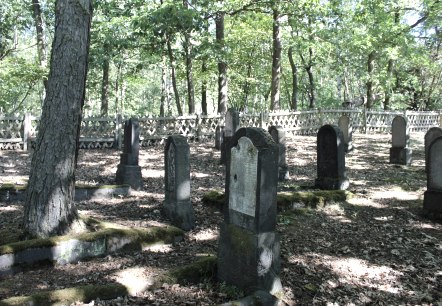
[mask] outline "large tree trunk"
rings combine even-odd
[[[272,66],[271,94],[270,110],[280,110],[280,90],[281,68],[281,49],[282,51],[281,43],[280,20],[280,16],[278,6],[276,2],[273,9],[273,43]]]
[[[30,176],[26,195],[24,219],[24,228],[29,236],[46,237],[57,234],[63,234],[79,224],[77,211],[74,204],[75,178],[75,172],[82,108],[84,103],[87,68],[92,7],[90,0],[57,0],[56,5],[55,33],[52,50],[50,74],[48,80],[48,90],[44,103],[38,131],[36,147],[32,158]]]
[[[227,74],[227,64],[225,60],[224,32],[224,18],[225,12],[219,12],[216,17],[215,24],[216,22],[216,42],[220,49],[219,52],[221,52],[221,59],[218,63],[218,113],[225,113],[227,110],[228,81]]]
[[[293,56],[293,47],[291,46],[288,51],[288,55],[292,73],[292,93],[291,98],[290,109],[295,111],[297,110],[298,102],[298,71]]]
[[[166,34],[166,39],[167,47],[169,58],[171,70],[171,75],[172,83],[175,99],[178,115],[181,116],[183,115],[183,111],[182,111],[180,99],[177,84],[175,68],[175,60],[171,44],[169,35]]]
[[[371,109],[373,105],[374,101],[373,82],[373,74],[374,68],[375,52],[371,51],[368,56],[367,63],[368,81],[367,79],[366,86],[366,95],[367,93],[366,102],[366,108]]]
[[[47,46],[44,37],[44,25],[42,17],[41,6],[39,0],[32,0],[32,12],[36,30],[37,46],[38,55],[39,63],[41,67],[46,68],[47,64]],[[43,83],[45,91],[47,90],[47,78],[43,78]]]

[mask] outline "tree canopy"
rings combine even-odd
[[[84,109],[85,115],[178,115],[190,113],[213,113],[222,112],[231,107],[250,112],[266,111],[275,109],[296,110],[312,108],[335,108],[350,104],[361,105],[374,109],[405,109],[437,110],[442,108],[442,61],[441,57],[442,27],[442,5],[440,0],[333,0],[329,1],[307,0],[296,1],[274,0],[159,0],[151,1],[129,0],[95,0],[92,22],[88,77]],[[31,112],[40,115],[49,68],[44,58],[49,58],[54,32],[54,0],[11,0],[0,3],[0,108],[3,113]]]

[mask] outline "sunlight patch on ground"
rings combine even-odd
[[[147,177],[154,178],[160,178],[164,177],[164,169],[160,170],[148,169],[143,169],[142,172],[142,176],[145,178],[149,178]]]
[[[301,256],[293,256],[288,260],[292,263],[297,264],[301,264],[307,267],[314,265],[319,268],[325,267],[325,268],[330,270],[340,278],[336,282],[331,280],[326,281],[323,285],[331,289],[335,288],[344,284],[361,287],[368,287],[391,293],[397,293],[403,290],[401,285],[399,283],[400,277],[404,274],[389,267],[371,264],[367,261],[356,258],[345,258],[313,253],[312,253]]]
[[[155,253],[168,253],[173,251],[174,250],[172,246],[173,245],[168,244],[158,243],[154,244],[152,244],[147,246],[143,246],[142,250],[145,251],[147,251]]]
[[[387,221],[391,221],[393,220],[393,216],[383,216],[379,217],[374,217],[374,219],[378,221],[382,221],[386,222]]]
[[[0,212],[13,211],[19,211],[20,209],[18,207],[14,206],[8,206],[4,207],[0,207]]]
[[[352,205],[359,206],[368,207],[366,206],[377,208],[385,208],[388,206],[372,201],[371,199],[365,198],[355,197],[348,200],[347,201],[348,203]]]
[[[377,199],[394,199],[408,201],[413,200],[417,200],[419,199],[419,195],[413,192],[409,192],[405,191],[400,188],[396,187],[391,190],[385,191],[379,191],[375,192],[372,194],[372,198]]]
[[[199,178],[210,177],[211,175],[204,173],[200,173],[192,172],[191,175],[193,177]]]
[[[198,241],[203,241],[214,240],[218,239],[218,231],[217,231],[210,229],[207,229],[203,230],[193,234],[190,234],[190,239]]]
[[[121,284],[127,288],[129,294],[133,296],[143,292],[151,286],[154,282],[153,277],[147,275],[145,269],[138,267],[130,268],[115,273],[116,281]]]

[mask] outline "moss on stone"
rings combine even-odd
[[[123,285],[117,284],[108,284],[104,285],[89,285],[58,290],[41,292],[28,296],[21,296],[5,299],[0,301],[0,306],[31,305],[39,306],[54,305],[69,305],[76,302],[80,302],[87,303],[94,299],[99,298],[103,300],[115,298],[119,296],[123,296],[128,294],[127,290]]]
[[[223,192],[213,190],[203,195],[202,201],[203,203],[208,205],[213,206],[221,210],[224,205],[225,201],[225,197]]]

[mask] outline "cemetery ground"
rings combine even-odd
[[[353,134],[354,150],[346,155],[346,167],[350,185],[347,200],[327,200],[321,205],[305,205],[316,177],[316,136],[296,136],[288,139],[287,158],[290,174],[290,180],[278,184],[279,192],[299,192],[304,201],[293,201],[279,212],[277,229],[281,236],[281,280],[284,287],[283,301],[290,305],[442,305],[442,222],[428,219],[422,213],[423,194],[426,189],[426,180],[424,158],[424,133],[413,133],[411,143],[413,158],[411,167],[388,164],[391,135],[371,135]],[[115,297],[111,300],[96,299],[88,303],[76,302],[71,305],[211,305],[241,298],[245,294],[227,285],[215,283],[207,277],[193,282],[174,282],[158,276],[202,258],[216,254],[219,225],[223,218],[218,206],[203,202],[204,195],[213,190],[224,191],[224,169],[218,162],[221,154],[214,149],[212,142],[190,143],[191,189],[191,200],[195,209],[196,227],[185,234],[184,240],[173,245],[159,245],[139,250],[128,250],[69,264],[35,265],[13,275],[0,275],[0,299],[92,284],[127,283],[132,281],[140,290],[132,295]],[[132,192],[132,196],[77,202],[78,211],[83,215],[129,227],[165,226],[169,223],[160,213],[164,192],[164,156],[163,145],[140,149],[140,162],[143,178],[143,191]],[[120,150],[80,150],[77,183],[107,185],[114,183]],[[0,182],[24,184],[29,173],[30,157],[26,152],[2,151],[0,161],[1,173]],[[0,205],[0,237],[3,245],[19,233],[24,203],[1,200]]]

